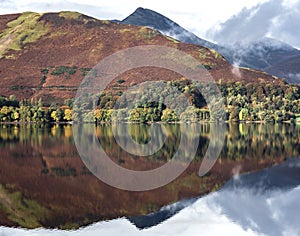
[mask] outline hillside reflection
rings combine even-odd
[[[119,190],[104,183],[95,177],[79,156],[76,148],[71,125],[0,125],[0,160],[1,164],[0,179],[0,225],[21,226],[30,228],[47,227],[74,228],[94,222],[124,216],[142,215],[156,210],[163,206],[183,199],[202,195],[217,189],[232,176],[240,172],[246,172],[258,170],[280,162],[289,157],[298,156],[300,151],[300,127],[287,124],[232,124],[226,125],[224,133],[224,145],[218,159],[209,173],[200,178],[197,174],[204,155],[207,151],[213,128],[212,124],[189,124],[187,129],[181,130],[179,124],[157,125],[163,127],[165,137],[160,137],[155,129],[152,137],[156,137],[161,148],[156,152],[148,156],[141,156],[126,152],[118,144],[114,135],[114,126],[107,125],[89,126],[97,136],[100,143],[107,155],[117,164],[125,168],[135,170],[150,170],[163,165],[172,158],[177,151],[183,135],[187,136],[189,140],[195,140],[199,143],[196,156],[193,161],[183,174],[166,186],[151,191],[135,192]],[[130,149],[132,144],[128,140],[127,131],[134,142],[141,144],[147,144],[151,140],[150,125],[144,124],[132,124],[128,126],[120,125],[117,132],[119,138],[126,149]],[[82,139],[83,144],[89,145],[89,138]],[[188,151],[190,143],[184,143]]]

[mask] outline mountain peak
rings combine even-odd
[[[140,7],[139,7],[134,11],[137,12],[141,12],[148,11],[152,11],[152,10]]]
[[[180,26],[168,18],[152,10],[140,7],[139,7],[131,14],[123,20],[122,19],[122,23],[142,26],[146,26],[157,29],[157,30],[162,31],[166,31],[170,30],[173,26]]]
[[[198,37],[194,34],[185,29],[178,24],[167,17],[161,14],[149,9],[139,7],[131,14],[123,20],[122,19],[121,23],[141,26],[146,26],[157,30],[164,34],[174,38],[182,42],[187,43],[197,44],[205,47],[217,50],[221,49],[216,44],[212,43]]]

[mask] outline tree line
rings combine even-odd
[[[49,106],[45,107],[41,99],[36,99],[17,101],[14,95],[7,97],[0,97],[0,122],[39,122],[43,123],[52,122],[68,122],[72,121],[85,122],[140,122],[140,123],[161,121],[166,122],[189,121],[193,122],[210,121],[214,121],[219,119],[218,115],[212,114],[208,108],[205,100],[198,88],[194,83],[183,78],[175,81],[161,82],[159,86],[149,87],[143,86],[139,88],[143,93],[116,91],[107,91],[97,95],[94,104],[89,97],[80,100],[80,105],[69,99],[64,106],[53,103]],[[224,119],[230,121],[251,121],[274,122],[282,122],[287,121],[294,122],[298,119],[300,112],[300,90],[298,85],[266,83],[261,83],[219,82],[218,87],[223,97],[223,101],[216,101],[224,104],[225,115]],[[179,92],[181,96],[176,97],[169,89],[176,88]],[[204,90],[212,93],[209,83]],[[189,102],[184,104],[184,99]],[[167,83],[168,86],[160,86]]]

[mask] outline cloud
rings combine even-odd
[[[239,41],[246,43],[264,37],[272,37],[288,43],[296,47],[300,48],[300,0],[270,0],[268,1],[257,5],[249,9],[245,8],[235,15],[226,21],[211,28],[207,33],[208,37],[221,44],[228,44]]]
[[[15,7],[12,1],[10,0],[0,0],[0,13],[5,13],[6,11],[10,11],[9,12],[13,10],[14,8],[15,10]]]
[[[238,77],[241,78],[241,74],[240,69],[239,67],[240,63],[239,61],[235,61],[233,62],[234,66],[233,64],[231,72]]]
[[[60,1],[58,0],[50,2],[41,2],[29,0],[25,1],[5,0],[0,0],[1,5],[0,8],[0,14],[16,13],[28,11],[43,12],[54,12],[66,10],[71,11],[75,11],[79,12],[101,19],[107,19],[112,17],[118,18],[122,18],[122,14],[118,13],[112,8],[108,6],[104,7],[87,2],[83,3],[79,3],[71,1]]]

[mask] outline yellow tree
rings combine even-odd
[[[57,112],[56,111],[52,111],[51,116],[51,118],[55,120],[57,122],[59,120],[57,116]]]
[[[64,118],[63,116],[64,120],[68,121],[72,121],[72,117],[73,113],[71,109],[65,109],[64,112]]]

